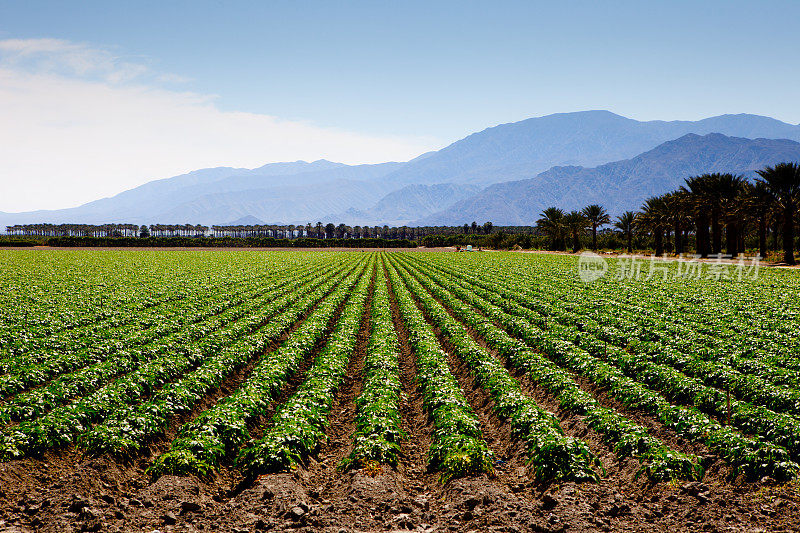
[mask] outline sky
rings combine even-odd
[[[75,206],[156,179],[211,166],[257,167],[268,162],[326,159],[356,164],[407,160],[494,125],[557,112],[604,109],[638,120],[693,120],[726,113],[757,113],[800,124],[800,1],[532,1],[277,1],[16,1],[0,0],[0,211],[10,212]]]

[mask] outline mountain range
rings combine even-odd
[[[548,207],[557,206],[566,210],[579,210],[589,204],[601,204],[612,214],[637,209],[646,198],[673,190],[684,184],[684,178],[702,173],[725,172],[754,177],[756,170],[784,161],[800,161],[800,143],[784,139],[746,139],[713,133],[704,136],[690,134],[662,144],[636,157],[591,168],[576,166],[557,166],[530,179],[513,181],[491,185],[479,193],[456,203],[444,210],[416,221],[416,225],[455,225],[466,222],[465,215],[471,216],[473,220],[490,220],[497,225],[534,225],[541,212]]]
[[[223,224],[238,220],[258,220],[267,223],[303,224],[317,221],[364,225],[460,225],[465,222],[490,220],[496,224],[532,224],[542,209],[552,205],[570,210],[593,202],[604,204],[613,214],[638,207],[645,197],[672,189],[690,174],[715,171],[750,173],[766,164],[800,159],[800,127],[766,117],[746,114],[724,115],[696,121],[636,121],[603,110],[555,114],[492,127],[472,134],[438,151],[426,153],[410,161],[365,165],[347,165],[328,161],[273,163],[254,169],[223,167],[199,170],[171,178],[153,181],[113,196],[68,209],[0,214],[0,226],[40,222],[63,223],[190,223]]]

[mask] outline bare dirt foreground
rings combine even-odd
[[[412,393],[403,409],[408,429],[414,432],[404,446],[405,459],[396,471],[338,474],[334,465],[348,451],[341,447],[351,407],[344,407],[337,415],[331,430],[336,436],[308,466],[294,473],[263,476],[244,487],[235,472],[225,471],[213,482],[168,476],[153,481],[144,474],[148,458],[126,466],[106,458],[83,458],[68,450],[38,459],[27,459],[0,465],[0,532],[43,531],[51,532],[90,531],[184,532],[201,531],[247,532],[266,531],[656,531],[797,531],[799,498],[794,487],[774,485],[769,479],[757,484],[728,484],[714,468],[704,483],[649,486],[633,479],[636,463],[613,464],[603,457],[610,475],[598,484],[564,484],[547,487],[532,484],[520,459],[509,456],[500,458],[495,478],[464,478],[442,486],[424,467],[427,428],[417,399]],[[495,449],[514,453],[514,444],[495,441],[498,435],[489,434]],[[577,422],[569,429],[579,434],[587,431]]]
[[[245,485],[235,471],[224,471],[213,481],[166,476],[154,481],[143,473],[151,460],[144,458],[126,466],[108,458],[84,458],[69,450],[0,465],[0,532],[42,531],[53,532],[86,531],[223,531],[227,532],[276,531],[685,531],[797,531],[800,498],[795,486],[777,486],[768,478],[759,483],[726,483],[722,465],[712,465],[704,483],[650,486],[634,477],[636,461],[615,464],[612,453],[602,457],[609,475],[598,484],[564,484],[546,487],[531,483],[518,450],[484,408],[477,409],[487,428],[487,437],[499,458],[495,477],[459,479],[441,487],[435,474],[425,472],[425,460],[429,431],[419,398],[412,387],[402,410],[410,437],[404,444],[404,460],[396,471],[338,474],[335,466],[346,453],[357,386],[353,380],[342,389],[331,429],[331,440],[308,466],[294,473],[263,476]],[[578,421],[562,417],[566,431],[591,438],[591,432]],[[404,379],[413,371],[413,361],[404,357]],[[166,446],[153,444],[153,454]]]

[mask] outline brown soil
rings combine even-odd
[[[498,459],[496,475],[459,479],[442,486],[435,472],[428,472],[426,459],[432,431],[415,378],[414,356],[392,295],[392,312],[401,345],[399,364],[404,398],[400,407],[407,438],[402,444],[402,454],[398,468],[340,473],[336,464],[350,452],[356,398],[361,390],[363,362],[368,340],[370,313],[365,313],[346,380],[337,394],[330,419],[329,439],[305,466],[292,473],[262,476],[243,485],[241,474],[226,466],[214,480],[167,476],[153,481],[143,473],[153,458],[145,455],[124,464],[109,457],[86,458],[73,448],[50,451],[40,458],[27,458],[0,464],[0,533],[31,531],[60,532],[83,531],[167,532],[338,531],[675,531],[797,531],[800,527],[800,495],[795,485],[778,485],[768,478],[755,483],[728,480],[728,471],[720,461],[714,462],[701,483],[651,484],[635,475],[639,465],[634,459],[619,460],[581,418],[559,409],[557,400],[516,372],[524,392],[557,416],[567,434],[584,440],[603,462],[608,474],[598,483],[542,485],[531,480],[526,470],[524,450],[492,412],[492,400],[473,382],[467,368],[451,354],[450,366],[483,426],[488,441]],[[623,409],[601,391],[577,379],[578,384],[608,406],[613,407],[649,429],[669,445],[682,451],[706,454],[705,448],[683,441],[645,415]],[[202,402],[207,407],[238,386],[248,370],[244,368]],[[164,451],[179,424],[195,416],[195,412],[175,421],[165,436],[152,443],[151,453]],[[303,370],[282,394],[284,400],[302,380]]]

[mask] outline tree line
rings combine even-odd
[[[9,236],[66,237],[107,237],[111,238],[132,237],[211,237],[291,239],[307,238],[326,239],[385,239],[414,240],[431,235],[489,235],[494,227],[490,221],[480,225],[475,222],[461,226],[431,226],[421,227],[399,226],[367,226],[339,224],[317,222],[316,224],[296,225],[214,225],[210,226],[187,224],[153,224],[149,225],[123,224],[105,224],[101,225],[79,224],[22,224],[5,227]],[[503,227],[505,231],[512,233],[530,231],[534,228],[524,227]]]
[[[676,190],[647,199],[638,212],[626,211],[612,221],[607,211],[600,205],[590,205],[579,211],[568,212],[554,207],[543,210],[536,227],[549,238],[549,248],[564,251],[569,243],[574,253],[581,249],[581,235],[591,229],[592,249],[597,249],[597,232],[602,226],[611,225],[624,236],[628,253],[632,251],[634,235],[646,235],[657,256],[669,252],[677,254],[686,253],[693,240],[695,252],[702,257],[724,253],[734,257],[744,252],[748,238],[754,238],[760,257],[767,257],[769,243],[775,251],[783,247],[783,262],[795,265],[795,230],[800,202],[800,166],[796,163],[780,163],[757,171],[758,177],[751,182],[742,176],[728,173],[708,173],[686,178],[683,185]]]
[[[480,234],[488,234],[492,232],[493,226],[492,222],[487,222],[479,226],[474,220],[471,224],[465,224],[461,226],[426,226],[422,227],[378,225],[374,226],[347,225],[343,223],[338,224],[317,222],[316,224],[296,225],[240,225],[230,226],[215,225],[211,227],[212,237],[266,237],[286,239],[305,238],[330,239],[400,239],[416,240],[431,235]]]
[[[100,225],[82,224],[59,224],[39,223],[37,224],[26,224],[7,226],[6,230],[9,236],[28,236],[51,237],[61,236],[82,237],[136,237],[141,227],[135,224],[104,224]]]

